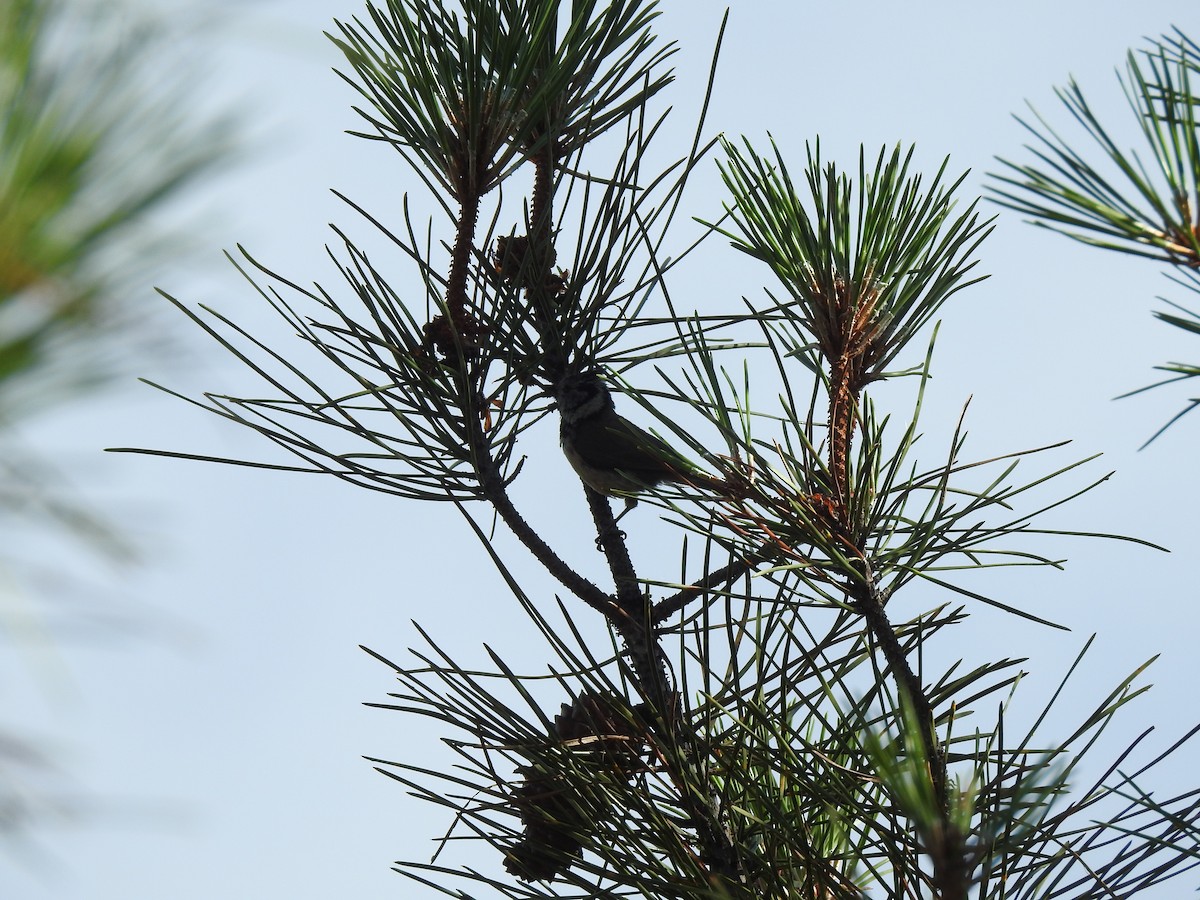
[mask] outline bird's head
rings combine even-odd
[[[574,424],[605,413],[614,409],[614,403],[608,387],[594,370],[566,375],[558,384],[556,394],[559,411],[564,422]]]

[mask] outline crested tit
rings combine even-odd
[[[686,467],[664,442],[616,413],[611,393],[597,374],[585,372],[566,376],[560,384],[557,397],[560,416],[560,441],[564,454],[582,481],[594,490],[606,496],[626,496],[627,507],[637,502],[628,496],[667,481],[693,483],[693,476],[680,469]],[[697,480],[704,481],[705,476],[696,476]]]

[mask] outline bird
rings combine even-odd
[[[560,443],[565,456],[584,484],[605,496],[625,498],[627,511],[637,503],[633,495],[668,481],[695,485],[716,481],[706,476],[690,472],[685,461],[663,441],[617,414],[610,390],[595,372],[569,374],[560,381],[556,395],[560,419]]]

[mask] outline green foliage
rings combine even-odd
[[[808,148],[808,162],[804,176],[809,204],[797,190],[781,152],[772,142],[773,160],[760,159],[746,141],[746,153],[726,141],[729,162],[721,170],[733,203],[727,208],[736,232],[721,229],[739,250],[765,262],[798,304],[793,315],[830,363],[844,354],[861,355],[857,347],[843,345],[846,311],[872,319],[872,329],[855,332],[855,340],[871,346],[873,354],[863,360],[863,384],[885,377],[884,369],[954,293],[982,279],[966,279],[977,263],[970,258],[990,230],[989,223],[979,223],[974,204],[954,219],[952,196],[966,174],[943,186],[947,159],[924,191],[921,175],[909,175],[913,147],[904,155],[898,145],[889,156],[883,148],[869,173],[864,152],[860,152],[856,181],[839,172],[834,164],[822,164],[819,144]]]
[[[0,377],[0,410],[6,419],[44,406],[56,396],[69,397],[102,384],[130,357],[127,347],[152,335],[162,338],[161,323],[127,299],[141,287],[173,245],[145,228],[148,218],[216,160],[225,145],[225,126],[189,124],[184,81],[162,76],[159,66],[153,26],[119,28],[83,7],[71,12],[55,0],[13,0],[0,7]],[[185,244],[175,235],[174,253]]]
[[[671,55],[671,47],[653,51],[649,23],[655,18],[654,3],[614,4],[597,13],[597,0],[573,3],[565,34],[560,35],[561,2],[470,0],[462,4],[462,16],[445,6],[412,0],[388,0],[386,11],[369,5],[372,29],[359,20],[339,24],[342,37],[331,37],[353,67],[357,79],[346,79],[371,102],[376,114],[358,110],[376,131],[362,136],[386,141],[409,152],[450,197],[484,196],[529,158],[548,151],[565,158],[639,108],[671,80],[668,74],[642,84],[642,75]]]
[[[1187,288],[1197,290],[1193,272],[1200,264],[1200,141],[1196,113],[1200,100],[1191,83],[1200,71],[1200,48],[1179,29],[1139,53],[1129,52],[1124,75],[1119,77],[1128,105],[1138,124],[1149,165],[1136,150],[1124,150],[1093,111],[1076,81],[1055,91],[1104,163],[1099,165],[1052,129],[1046,120],[1035,112],[1037,126],[1020,120],[1037,141],[1027,148],[1038,162],[1019,164],[1001,159],[1008,172],[996,176],[995,201],[1026,216],[1033,224],[1054,230],[1086,244],[1165,263],[1182,272]],[[1152,387],[1197,376],[1200,370],[1195,364],[1172,363],[1158,368],[1175,376]],[[1156,318],[1195,334],[1192,317],[1156,312]],[[1200,402],[1195,398],[1151,438],[1150,442]]]
[[[1200,253],[1195,232],[1195,201],[1200,178],[1195,112],[1196,99],[1190,85],[1200,59],[1193,44],[1180,34],[1163,39],[1139,54],[1130,51],[1121,84],[1152,161],[1148,169],[1135,151],[1122,150],[1089,106],[1079,85],[1073,80],[1055,93],[1113,168],[1108,175],[1077,152],[1035,112],[1037,127],[1019,119],[1037,141],[1029,149],[1040,162],[1036,164],[1018,164],[1001,160],[1012,174],[997,176],[999,203],[1031,218],[1034,222],[1095,246],[1168,262],[1190,264]]]

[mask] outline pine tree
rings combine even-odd
[[[1053,626],[1021,603],[969,589],[965,576],[993,566],[1058,566],[1041,544],[1060,532],[1042,524],[1045,513],[1105,481],[1047,448],[969,457],[962,422],[932,462],[919,444],[923,393],[934,366],[935,321],[974,283],[990,222],[957,197],[963,183],[947,160],[930,178],[915,172],[912,148],[864,149],[848,169],[825,160],[816,141],[804,150],[707,137],[703,112],[687,151],[663,167],[653,166],[673,48],[655,36],[656,3],[537,0],[388,0],[330,35],[345,55],[366,126],[361,136],[397,149],[446,216],[427,226],[353,206],[412,261],[417,276],[401,285],[342,234],[339,288],[303,288],[245,254],[239,266],[310,352],[264,342],[221,315],[175,304],[268,384],[274,394],[208,395],[192,402],[254,430],[298,458],[291,470],[324,473],[401,500],[452,503],[545,643],[522,659],[455,659],[424,629],[412,663],[387,662],[401,685],[385,708],[438,721],[447,731],[444,768],[377,759],[380,770],[446,814],[451,835],[484,842],[495,856],[494,871],[441,859],[400,862],[408,877],[450,896],[735,898],[1130,897],[1193,866],[1199,794],[1154,800],[1142,785],[1166,754],[1140,761],[1140,738],[1103,765],[1089,755],[1122,706],[1143,691],[1135,672],[1102,689],[1072,731],[1050,742],[1040,730],[1063,686],[1041,710],[1022,707],[1022,660],[1008,656],[926,665],[927,648],[944,648],[979,604]],[[595,546],[565,546],[555,520],[537,521],[521,506],[540,474],[523,453],[545,419],[555,424],[594,526]],[[670,291],[672,271],[697,248],[750,255],[771,280],[764,299],[713,312],[679,308]],[[705,240],[680,246],[674,234],[691,175],[714,157],[728,193],[719,211],[701,205]],[[641,517],[656,509],[681,545],[677,563],[643,551],[618,525],[614,498]],[[540,596],[498,532],[509,533],[559,586],[555,598]],[[908,405],[878,404],[872,392],[886,381],[910,385]],[[901,613],[896,597],[938,597],[921,614]],[[455,544],[446,571],[466,560]]]

